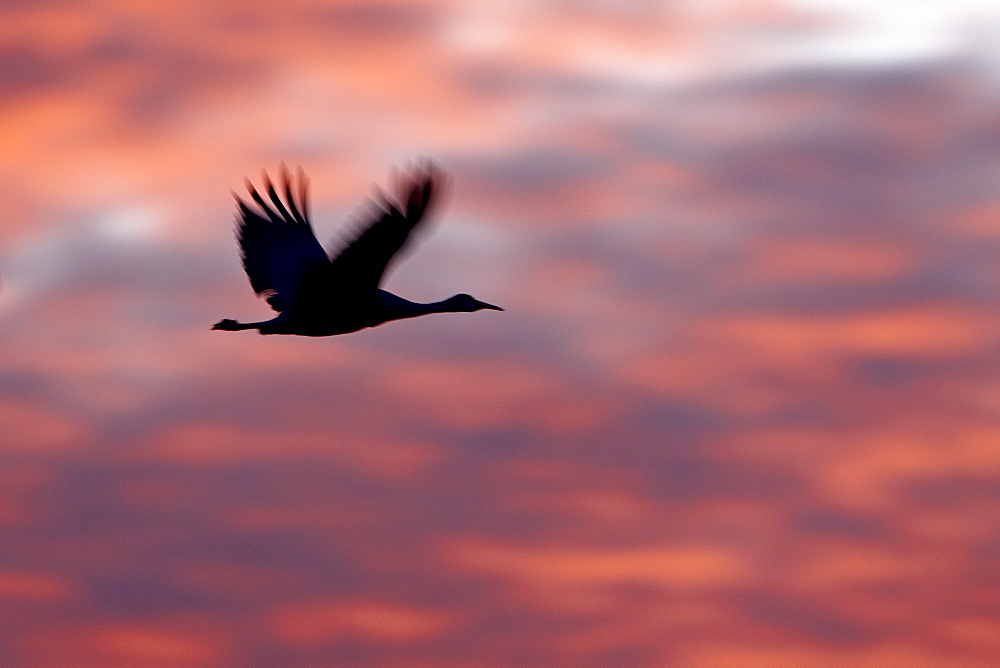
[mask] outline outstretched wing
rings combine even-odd
[[[237,236],[241,249],[242,261],[253,290],[279,312],[290,308],[305,276],[330,263],[325,252],[315,236],[308,218],[307,201],[308,180],[300,167],[298,174],[298,194],[293,193],[291,176],[282,164],[281,175],[287,209],[267,174],[263,173],[262,184],[270,200],[270,205],[247,179],[246,186],[250,196],[260,209],[253,209],[234,193],[238,205]]]
[[[331,266],[325,272],[349,289],[360,291],[377,289],[392,259],[405,244],[411,233],[425,217],[425,213],[444,187],[444,176],[430,163],[426,163],[396,175],[396,201],[392,200],[379,189],[371,202],[367,225],[331,262]]]

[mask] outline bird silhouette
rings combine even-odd
[[[283,163],[280,170],[285,203],[265,171],[261,179],[271,204],[246,180],[247,191],[260,210],[256,210],[237,195],[237,235],[243,264],[254,292],[278,312],[278,316],[267,321],[242,323],[227,318],[215,324],[212,329],[230,331],[257,329],[260,334],[283,334],[309,336],[328,336],[353,332],[390,321],[443,312],[471,312],[483,309],[504,310],[461,293],[436,303],[414,303],[379,288],[388,266],[441,193],[446,179],[431,163],[424,163],[396,173],[396,201],[377,189],[369,204],[367,226],[333,258],[329,258],[314,234],[308,215],[308,179],[300,167],[297,174],[298,188],[294,193],[291,175]]]

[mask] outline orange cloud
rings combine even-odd
[[[844,47],[851,17],[774,3],[521,3],[485,10],[448,0],[254,3],[207,0],[195,12],[176,3],[9,3],[0,10],[0,195],[6,218],[0,233],[0,516],[4,543],[0,593],[0,663],[16,665],[370,665],[985,666],[995,663],[998,630],[993,576],[997,470],[996,245],[996,104],[974,49],[955,57],[848,66],[807,52],[809,44]],[[316,233],[325,240],[393,164],[423,152],[456,176],[442,225],[390,284],[415,298],[465,290],[508,308],[504,314],[427,318],[329,340],[211,333],[219,317],[258,318],[268,311],[247,289],[232,236],[229,189],[261,167],[302,162],[313,178]]]
[[[345,638],[355,637],[393,643],[407,643],[430,639],[453,631],[458,621],[453,614],[440,610],[416,608],[372,601],[355,602],[333,601],[332,602],[292,604],[283,606],[272,614],[272,627],[278,638],[283,642],[298,646],[323,645]]]
[[[545,548],[536,546],[518,547],[462,541],[448,547],[447,556],[456,567],[466,570],[493,573],[540,582],[564,582],[582,585],[616,585],[634,583],[684,590],[716,587],[738,582],[747,575],[750,566],[740,555],[711,546],[701,547],[673,546],[658,548],[611,549],[606,550]]]

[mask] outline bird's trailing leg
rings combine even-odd
[[[227,332],[237,332],[243,329],[259,329],[261,334],[273,334],[272,330],[278,319],[270,320],[266,320],[262,322],[237,322],[227,318],[212,325],[212,329],[220,329]],[[267,333],[263,330],[267,328]]]
[[[287,314],[281,314],[270,320],[257,322],[241,323],[231,319],[224,319],[215,324],[212,328],[213,330],[234,331],[253,329],[258,329],[261,334],[277,334],[288,333],[286,325],[288,318]]]
[[[259,328],[264,323],[240,323],[231,319],[224,319],[212,326],[212,330],[236,331]]]

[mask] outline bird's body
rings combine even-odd
[[[399,176],[397,186],[398,195],[403,203],[391,201],[379,191],[374,200],[369,222],[365,229],[333,259],[329,259],[314,235],[308,218],[306,177],[300,170],[298,198],[293,192],[290,175],[283,169],[285,203],[265,173],[264,183],[271,205],[248,183],[248,192],[261,211],[254,210],[237,196],[239,211],[237,235],[242,252],[243,264],[255,292],[266,299],[280,315],[268,321],[241,323],[226,318],[212,328],[229,331],[256,329],[262,334],[290,334],[306,336],[329,336],[353,332],[390,321],[443,312],[469,312],[484,309],[504,310],[462,293],[439,302],[423,304],[409,301],[378,288],[388,264],[408,239],[410,231],[420,223],[441,187],[441,177],[428,165]]]

